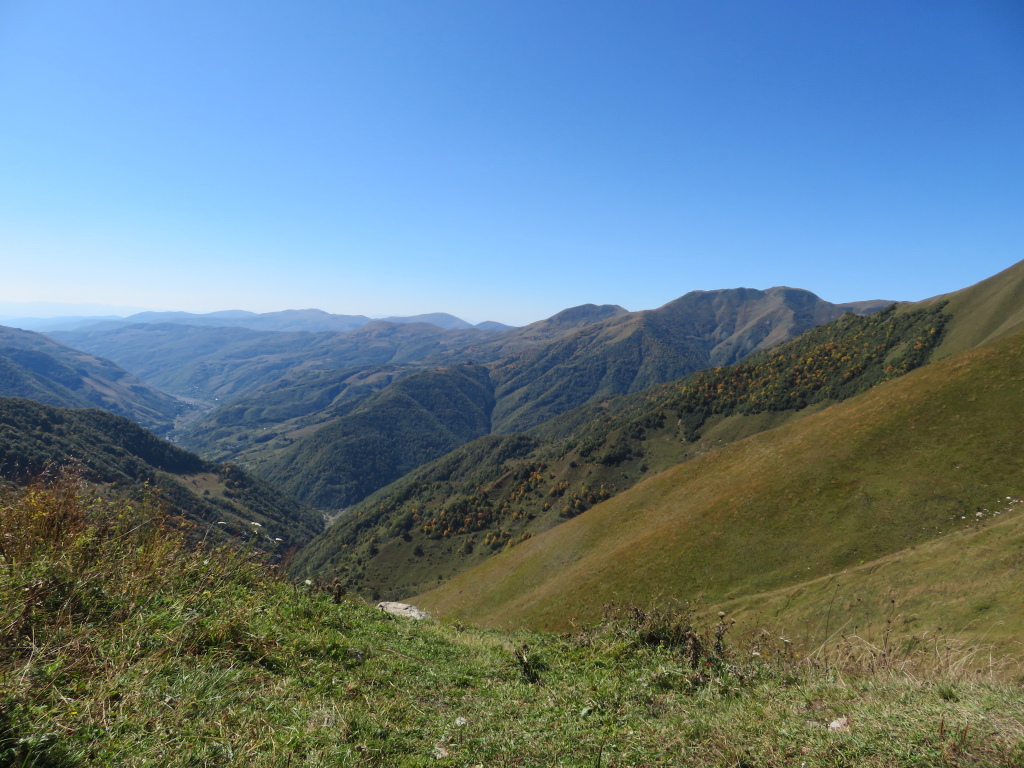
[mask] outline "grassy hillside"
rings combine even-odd
[[[938,353],[939,358],[967,350],[996,339],[1024,330],[1024,260],[995,275],[974,285],[946,295],[937,297],[931,301],[944,303],[953,318],[946,338]]]
[[[456,366],[410,374],[369,398],[350,413],[301,438],[257,468],[259,474],[301,499],[321,509],[336,509],[349,506],[426,462],[441,456],[466,442],[489,432],[491,411],[494,405],[493,390],[486,369],[480,366]]]
[[[926,542],[828,576],[765,593],[738,598],[712,608],[725,610],[744,628],[766,628],[785,633],[804,649],[850,636],[881,637],[886,633],[921,638],[941,632],[979,642],[1005,653],[1020,654],[1024,632],[1024,616],[1019,609],[1024,584],[1024,514],[1020,498],[996,498],[971,518],[963,515],[962,527]]]
[[[468,617],[491,624],[527,623],[537,626],[567,626],[571,620],[593,618],[608,600],[702,599],[715,602],[793,585],[838,572],[976,524],[976,515],[1007,496],[1020,497],[1024,481],[1019,420],[1024,410],[1024,337],[1017,335],[919,369],[814,415],[721,448],[652,478],[556,528],[532,538],[422,596],[422,604],[448,617]]]
[[[45,768],[108,766],[416,766],[760,766],[1013,766],[1024,757],[1024,699],[1019,685],[1001,679],[1002,668],[944,642],[910,654],[841,646],[806,661],[770,635],[733,642],[727,621],[696,630],[687,615],[628,609],[612,610],[600,623],[570,635],[506,634],[395,618],[332,591],[277,582],[265,566],[237,551],[192,551],[159,514],[130,500],[97,498],[75,484],[58,483],[4,496],[0,536],[0,764]]]
[[[184,404],[144,383],[110,361],[78,351],[38,333],[0,326],[0,396],[28,398],[55,406],[81,408],[97,407],[128,417],[147,427],[165,432],[173,426],[176,416],[187,408]]]
[[[102,411],[55,408],[27,400],[0,398],[0,477],[19,485],[59,467],[74,467],[89,482],[144,492],[144,484],[156,490],[165,505],[197,526],[197,535],[215,540],[255,539],[261,549],[282,553],[307,543],[324,525],[320,516],[268,484],[234,467],[211,463],[160,439],[127,419]]]
[[[657,472],[721,446],[839,401],[920,365],[941,340],[946,316],[939,305],[911,310],[888,309],[863,318],[850,315],[736,365],[702,371],[682,381],[572,412],[534,431],[534,437],[551,439],[479,440],[395,483],[356,507],[295,559],[295,567],[304,574],[334,574],[384,597],[408,595],[472,567],[493,554],[575,516]]]

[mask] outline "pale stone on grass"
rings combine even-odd
[[[409,604],[398,602],[388,602],[386,601],[377,603],[377,608],[390,614],[419,620],[430,619],[429,614]]]

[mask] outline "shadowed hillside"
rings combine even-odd
[[[108,360],[84,353],[34,332],[0,326],[0,396],[28,398],[56,406],[79,408],[97,407],[125,416],[153,429],[167,431],[172,427],[176,415],[187,409],[184,404],[143,382]]]
[[[26,483],[56,467],[73,467],[86,481],[143,492],[144,483],[157,490],[162,501],[173,511],[196,524],[196,535],[218,541],[254,537],[260,548],[281,553],[308,542],[324,525],[321,517],[274,487],[230,465],[214,464],[160,439],[125,418],[102,411],[57,408],[22,399],[0,398],[0,477],[15,483]]]
[[[349,414],[296,441],[259,468],[261,475],[301,499],[321,509],[340,508],[356,502],[422,464],[445,454],[464,443],[488,433],[494,401],[492,388],[486,370],[479,366],[457,366],[452,368],[410,374],[370,398]]]

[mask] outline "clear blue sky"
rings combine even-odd
[[[650,309],[693,289],[792,285],[837,302],[873,298],[918,299],[965,286],[1024,259],[1024,3],[1019,0],[575,0],[89,0],[3,0],[0,11],[0,301],[86,302],[194,311],[303,308],[376,315],[445,311],[470,319],[525,323],[586,301]]]

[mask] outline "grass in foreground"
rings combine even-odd
[[[181,532],[163,523],[144,500],[111,500],[67,479],[7,494],[0,515],[0,765],[26,766],[680,766],[1024,766],[1024,690],[991,667],[975,671],[932,651],[901,656],[886,648],[835,648],[811,661],[794,656],[780,640],[764,634],[730,644],[725,621],[698,633],[685,615],[635,609],[610,610],[596,626],[570,635],[510,634],[397,619],[313,585],[286,585],[244,551],[188,551]]]

